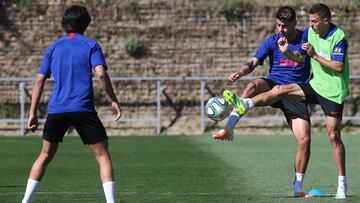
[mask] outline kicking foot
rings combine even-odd
[[[245,115],[247,113],[248,109],[247,109],[246,105],[243,100],[235,95],[235,94],[228,90],[224,90],[223,95],[225,101],[236,109],[237,113],[241,116]]]

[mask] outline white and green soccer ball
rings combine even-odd
[[[215,121],[219,121],[223,120],[231,114],[232,109],[224,99],[219,97],[211,97],[207,102],[205,106],[205,111],[207,115],[211,120]]]

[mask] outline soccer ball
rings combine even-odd
[[[211,97],[207,102],[205,106],[205,111],[207,115],[211,120],[216,121],[220,121],[224,119],[230,115],[232,109],[224,99],[219,97]]]

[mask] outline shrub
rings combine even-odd
[[[139,7],[136,1],[134,0],[128,0],[124,2],[124,9],[136,17],[139,18],[140,13],[139,12]]]
[[[251,12],[253,10],[253,6],[250,2],[241,0],[226,0],[224,1],[217,1],[215,8],[216,13],[220,15],[223,15],[229,20],[236,18],[241,17],[247,12]]]
[[[135,56],[140,54],[141,50],[142,44],[140,37],[136,34],[131,34],[125,39],[124,46],[125,52],[131,56]]]
[[[11,3],[14,5],[26,6],[31,4],[32,2],[32,0],[11,0]]]

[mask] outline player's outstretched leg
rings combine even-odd
[[[237,113],[241,116],[245,115],[247,113],[248,109],[244,101],[240,98],[235,95],[235,94],[228,90],[224,90],[223,95],[225,101],[229,104],[236,109]]]
[[[223,93],[224,100],[230,105],[235,108],[234,109],[234,110],[229,117],[229,119],[226,124],[224,128],[213,134],[213,138],[215,139],[228,140],[233,140],[234,135],[233,130],[234,132],[234,127],[239,120],[241,116],[245,115],[248,110],[249,109],[247,104],[240,98],[235,95],[235,94],[228,90],[225,90]],[[251,99],[246,99],[251,103]],[[252,105],[250,104],[249,104],[250,107]]]

